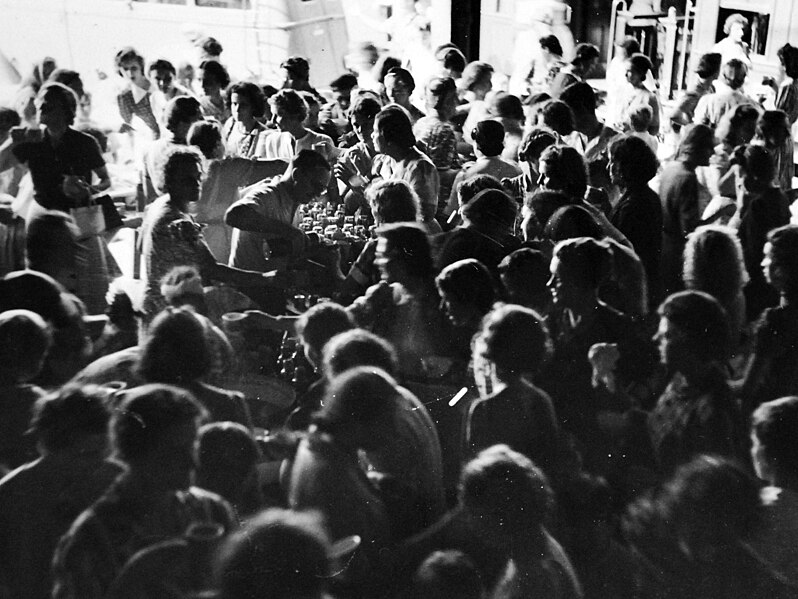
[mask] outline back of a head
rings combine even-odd
[[[704,150],[713,148],[715,144],[715,134],[711,127],[704,124],[690,124],[682,130],[682,137],[679,143],[677,156],[690,156]]]
[[[478,150],[484,155],[488,157],[492,157],[500,155],[504,148],[504,139],[505,131],[502,123],[492,120],[487,120],[478,122],[471,133]]]
[[[548,50],[551,54],[557,56],[562,57],[563,53],[563,50],[559,40],[555,35],[547,35],[540,38],[539,41],[541,48]]]
[[[467,64],[462,74],[461,87],[466,90],[471,91],[477,86],[481,84],[484,80],[494,72],[493,66],[486,62],[480,61],[474,61]]]
[[[548,293],[546,283],[550,277],[549,264],[547,259],[543,252],[530,248],[522,248],[512,252],[500,262],[498,268],[507,289],[511,294],[519,292],[525,295]]]
[[[198,269],[193,266],[178,266],[173,268],[165,275],[161,281],[161,293],[168,305],[177,307],[183,305],[197,305],[204,301],[204,293],[201,276]]]
[[[375,221],[381,224],[404,222],[415,222],[421,220],[421,208],[418,196],[411,186],[406,181],[399,179],[389,179],[376,182],[369,186],[366,192]]]
[[[464,466],[460,480],[459,498],[462,505],[470,512],[477,513],[490,512],[500,516],[503,528],[507,529],[507,533],[527,534],[537,526],[542,525],[552,502],[552,492],[546,477],[527,457],[511,449],[506,445],[495,445],[480,452],[478,456]]]
[[[15,309],[22,309],[32,311],[57,328],[68,326],[72,320],[61,299],[62,287],[50,276],[34,270],[23,270],[9,273],[0,282],[0,312]]]
[[[53,264],[59,263],[67,251],[75,252],[79,248],[78,241],[80,232],[72,217],[65,212],[54,210],[48,210],[37,214],[30,219],[25,240],[26,246],[26,258],[28,267],[34,270],[49,273]]]
[[[455,73],[462,73],[466,65],[466,60],[464,55],[460,49],[456,47],[447,47],[435,52],[436,59],[440,62],[443,68]]]
[[[495,117],[522,122],[525,118],[522,101],[515,95],[502,92],[494,93],[489,105],[489,113]]]
[[[77,447],[83,439],[106,435],[111,414],[107,400],[107,392],[99,387],[68,384],[52,394],[38,401],[34,409],[30,429],[47,452],[54,452]]]
[[[368,119],[372,119],[379,113],[382,108],[381,103],[376,98],[369,95],[360,95],[353,99],[351,106],[350,115]]]
[[[218,494],[231,502],[235,502],[260,457],[260,453],[257,443],[248,430],[242,424],[231,422],[216,422],[201,426],[198,436],[198,460],[196,476],[198,486]]]
[[[329,85],[332,90],[344,91],[351,90],[356,87],[357,87],[358,81],[356,76],[350,73],[345,73],[333,80]]]
[[[121,404],[114,410],[111,422],[111,432],[115,453],[120,460],[129,464],[145,457],[158,448],[173,435],[175,427],[195,424],[207,416],[206,411],[189,392],[172,386],[160,384],[147,384],[127,391]]]
[[[383,370],[370,366],[359,366],[345,371],[329,381],[321,409],[314,414],[313,423],[325,430],[333,431],[354,426],[371,426],[392,421],[396,404],[395,398],[399,392],[396,381]]]
[[[560,95],[559,99],[570,107],[574,114],[587,114],[594,113],[597,106],[597,101],[595,93],[592,87],[587,82],[579,81],[572,84],[565,88]]]
[[[379,58],[374,65],[372,72],[379,83],[383,84],[385,79],[389,72],[396,68],[401,68],[401,60],[393,56],[385,54]]]
[[[787,140],[790,135],[790,126],[789,121],[785,112],[781,110],[766,110],[761,115],[757,123],[756,131],[757,135],[760,139],[765,140],[768,144],[775,143],[779,145]]]
[[[571,62],[574,64],[584,64],[592,60],[598,59],[600,55],[598,48],[592,44],[588,43],[578,43],[574,52],[574,57]]]
[[[305,173],[318,169],[330,171],[331,167],[329,163],[323,155],[313,150],[305,149],[301,149],[292,160],[288,168],[289,170],[293,169]]]
[[[644,77],[648,72],[653,70],[653,66],[651,61],[645,54],[639,53],[635,53],[628,58],[631,67],[635,72]]]
[[[486,189],[478,193],[467,203],[463,207],[461,211],[463,218],[471,224],[483,227],[500,227],[505,228],[513,226],[517,214],[518,204],[506,192],[494,189]]]
[[[688,337],[691,349],[695,352],[697,358],[707,363],[726,360],[730,347],[730,330],[727,314],[717,299],[702,291],[688,290],[671,294],[658,308],[658,314],[667,319]]]
[[[198,148],[206,159],[211,159],[215,157],[216,150],[222,140],[221,129],[218,123],[211,121],[197,121],[191,125],[186,139],[188,144]]]
[[[204,73],[205,78],[209,77],[216,81],[223,90],[229,85],[231,81],[230,76],[225,66],[216,60],[210,58],[200,63],[199,67]]]
[[[413,130],[410,118],[406,110],[400,106],[391,104],[385,107],[376,115],[374,126],[383,136],[387,142],[394,143],[401,148],[409,149],[416,145],[416,140]]]
[[[653,112],[650,106],[646,105],[641,105],[631,110],[629,114],[629,121],[633,130],[636,132],[646,132],[650,126],[653,116]]]
[[[640,52],[640,44],[637,39],[631,36],[626,36],[620,43],[616,43],[618,47],[623,49],[624,53],[628,57]]]
[[[747,66],[741,60],[733,58],[723,65],[722,70],[722,76],[726,84],[732,89],[738,89],[742,87],[745,82],[748,70]]]
[[[239,530],[227,538],[218,554],[215,570],[220,599],[322,599],[330,576],[330,541],[319,514],[272,508],[249,521]]]
[[[518,305],[506,304],[497,307],[485,316],[474,350],[476,354],[494,364],[498,370],[499,378],[506,379],[537,372],[546,361],[551,351],[551,343],[547,328],[542,317],[533,310]]]
[[[156,316],[149,331],[149,335],[143,345],[138,366],[138,372],[147,382],[177,384],[187,384],[197,381],[206,375],[211,364],[211,352],[204,323],[190,307],[168,308]]]
[[[519,153],[518,155],[519,161],[531,162],[537,160],[545,149],[550,146],[555,144],[557,140],[555,133],[551,130],[545,127],[536,126],[531,129],[525,134],[519,147]]]
[[[436,276],[436,284],[439,290],[451,295],[460,302],[475,306],[482,315],[488,313],[495,302],[497,294],[493,277],[487,267],[477,260],[472,258],[468,258],[449,264]]]
[[[309,78],[309,61],[301,56],[295,55],[289,57],[282,62],[280,66],[281,68],[286,70],[292,78],[306,80]]]
[[[752,432],[758,446],[754,448],[755,458],[755,466],[758,461],[763,462],[771,473],[787,478],[798,476],[798,446],[795,442],[795,432],[798,428],[798,396],[789,396],[762,403],[753,413],[751,421]],[[762,475],[761,467],[758,467],[758,474]]]
[[[414,576],[412,599],[482,599],[484,591],[484,585],[479,571],[473,561],[463,552],[457,550],[435,551],[427,557],[418,568]]]
[[[698,228],[688,235],[684,251],[683,277],[686,287],[708,293],[725,305],[734,300],[741,291],[748,278],[744,263],[741,244],[734,229],[718,225],[707,225]]]
[[[749,144],[745,149],[742,167],[744,172],[744,179],[747,181],[757,182],[765,186],[770,186],[776,174],[776,166],[774,157],[772,152],[762,145],[756,144]]]
[[[440,108],[443,104],[446,98],[453,96],[457,93],[457,88],[454,79],[450,77],[432,77],[427,83],[425,87],[425,91],[432,105],[436,108]]]
[[[382,226],[377,231],[379,237],[386,240],[389,246],[403,264],[409,275],[415,277],[423,279],[432,277],[434,273],[434,264],[432,258],[432,251],[428,234],[422,226],[414,223],[394,223]]]
[[[719,75],[722,61],[722,55],[719,53],[708,53],[701,56],[696,68],[696,72],[700,78],[705,79]]]
[[[323,346],[323,370],[325,377],[329,380],[350,369],[361,366],[368,366],[378,368],[392,375],[396,372],[398,360],[396,352],[389,342],[365,329],[355,329],[337,334]]]
[[[304,344],[311,348],[316,352],[320,353],[328,341],[337,335],[355,328],[354,320],[350,313],[341,305],[333,302],[323,302],[311,307],[300,316],[295,325],[295,331]]]
[[[480,174],[471,177],[461,182],[458,187],[457,191],[459,204],[463,206],[468,203],[480,192],[487,189],[492,189],[500,191],[505,191],[505,189],[497,178],[486,174]]]
[[[213,37],[209,36],[201,39],[196,43],[203,51],[207,56],[219,57],[223,51],[223,46]]]
[[[794,79],[798,77],[798,48],[787,43],[777,51],[777,55],[784,68],[786,75]]]
[[[575,127],[573,111],[564,101],[558,99],[546,101],[539,113],[543,121],[544,125],[557,133],[561,136],[566,136],[572,133]]]
[[[43,362],[52,343],[52,334],[50,328],[42,317],[37,313],[24,309],[13,309],[0,312],[0,371],[2,380],[6,383],[22,383],[34,378],[42,368]]]
[[[570,279],[577,285],[587,290],[595,290],[609,276],[612,266],[612,249],[608,244],[590,237],[575,237],[560,242],[554,247],[553,256],[559,261],[559,267],[570,274]]]
[[[188,96],[179,96],[170,100],[163,109],[163,120],[166,126],[169,131],[175,132],[181,124],[189,124],[201,119],[202,115],[199,102],[196,98]]]
[[[584,207],[577,205],[569,205],[557,209],[546,222],[542,236],[554,243],[562,242],[578,238],[590,238],[596,240],[604,239],[604,233],[595,217]]]

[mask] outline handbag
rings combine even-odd
[[[102,206],[93,199],[90,199],[87,205],[79,206],[70,209],[70,213],[74,220],[80,232],[80,237],[89,237],[99,235],[105,231],[106,227]]]

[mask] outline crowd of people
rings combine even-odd
[[[608,76],[620,78],[605,97],[587,82],[601,58],[597,47],[580,43],[567,63],[557,37],[547,35],[521,97],[493,88],[493,68],[448,43],[435,51],[434,77],[418,82],[410,65],[365,45],[370,71],[341,73],[321,92],[311,86],[308,60],[289,56],[279,86],[230,79],[220,43],[211,39],[198,67],[145,58],[131,47],[117,53],[119,128],[94,127],[80,74],[44,59],[20,90],[18,106],[0,109],[0,215],[0,473],[0,597],[19,599],[181,598],[370,599],[787,598],[798,594],[798,225],[789,224],[794,161],[791,128],[798,116],[798,48],[783,46],[774,106],[764,106],[746,93],[747,62],[712,52],[698,59],[694,82],[672,107],[660,104],[655,67],[631,37],[620,44]],[[107,191],[115,187],[114,139],[150,137],[138,169],[140,285],[124,286],[108,242],[123,222]],[[290,406],[269,401],[270,388],[239,390],[231,381],[273,368],[281,338],[296,374]],[[271,364],[244,364],[249,348],[271,343]],[[324,289],[324,302],[299,304],[302,288]],[[668,135],[679,140],[674,157],[658,151]]]

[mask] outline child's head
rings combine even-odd
[[[115,65],[120,75],[127,80],[137,85],[146,81],[144,70],[144,57],[131,47],[124,47],[115,55]]]
[[[629,117],[630,125],[635,132],[647,132],[653,117],[653,112],[650,106],[646,105],[642,105],[637,107],[630,112]]]
[[[35,378],[41,370],[46,355],[52,343],[52,337],[50,329],[42,317],[32,311],[19,309],[15,309],[0,313],[0,371],[4,382],[23,383]]]
[[[426,103],[428,110],[434,110],[442,120],[449,120],[454,114],[457,101],[457,89],[454,80],[450,77],[435,77],[429,81],[426,87]]]
[[[414,576],[414,599],[479,599],[483,596],[484,586],[479,572],[472,559],[460,551],[456,550],[437,551],[429,555],[419,567]]]

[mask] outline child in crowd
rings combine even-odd
[[[629,125],[632,130],[631,134],[644,140],[656,155],[658,148],[658,139],[648,131],[652,119],[653,113],[651,107],[647,105],[642,105],[633,109],[629,114]]]

